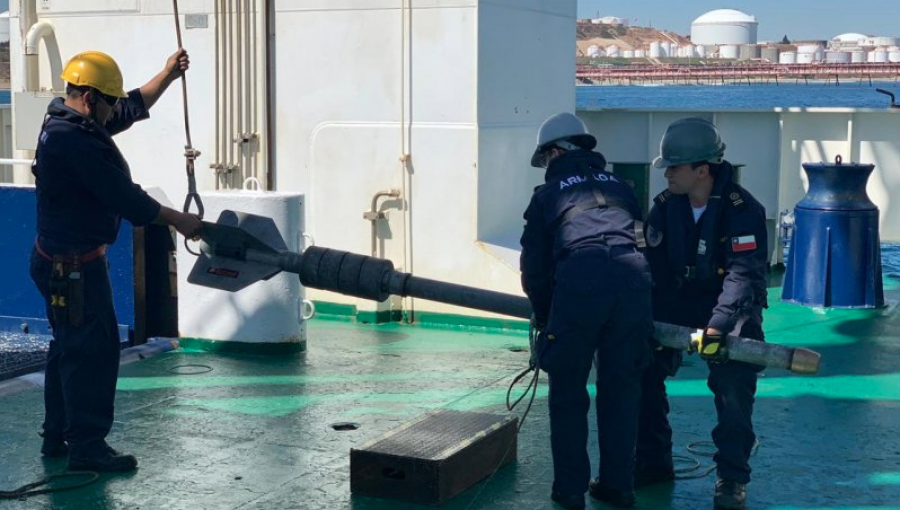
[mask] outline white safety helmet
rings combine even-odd
[[[543,167],[543,153],[556,143],[563,142],[568,142],[582,149],[590,150],[596,147],[597,141],[593,135],[589,134],[584,123],[572,113],[564,112],[552,116],[545,120],[540,127],[537,137],[537,146],[531,160],[531,166],[539,168]]]

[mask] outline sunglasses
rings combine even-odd
[[[111,107],[115,107],[120,100],[120,98],[108,95],[101,92],[97,90],[93,90],[94,94],[98,97],[102,99],[104,103]]]

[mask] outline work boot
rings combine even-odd
[[[743,510],[746,506],[746,485],[728,480],[720,479],[717,480],[715,487],[714,504],[715,510]]]
[[[589,482],[589,492],[592,497],[598,500],[620,508],[631,508],[635,506],[636,502],[636,498],[634,492],[624,492],[616,490],[606,486],[597,478]]]
[[[99,445],[96,444],[90,447],[71,448],[68,465],[68,471],[123,472],[131,471],[137,468],[137,459],[132,455],[122,454],[111,447],[103,440]]]
[[[635,489],[656,484],[670,482],[675,480],[675,473],[672,465],[637,465],[635,469],[634,482]]]
[[[580,510],[585,508],[584,494],[576,495],[566,495],[559,493],[554,490],[551,494],[551,499],[564,508],[571,510]]]
[[[38,434],[43,438],[41,453],[44,457],[52,458],[65,457],[68,453],[68,447],[61,434],[53,433],[44,431]]]

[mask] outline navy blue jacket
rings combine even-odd
[[[37,210],[37,231],[40,236],[61,245],[82,246],[94,246],[115,242],[122,216],[136,226],[146,225],[156,218],[161,205],[133,182],[128,164],[110,136],[128,129],[135,122],[149,117],[140,92],[136,89],[120,102],[105,127],[65,105],[62,98],[56,98],[50,103],[38,142],[36,155],[32,170],[36,180]]]
[[[524,217],[526,222],[521,239],[522,250],[520,264],[523,289],[531,301],[537,321],[545,325],[550,312],[556,264],[574,250],[585,247],[610,246],[635,247],[634,220],[640,218],[640,209],[631,187],[605,170],[606,161],[600,153],[584,150],[572,150],[551,161],[545,175],[545,184],[536,188]],[[596,201],[593,189],[598,191],[612,207],[587,209],[563,222],[566,214],[570,209],[581,204],[589,204]]]
[[[647,257],[650,262],[654,280],[653,303],[654,319],[695,328],[711,327],[727,333],[733,330],[738,320],[743,317],[761,317],[762,308],[766,306],[767,257],[768,253],[764,207],[746,190],[731,180],[732,166],[725,162],[713,190],[713,194],[699,222],[695,224],[687,195],[675,195],[666,190],[656,197],[647,221]]]

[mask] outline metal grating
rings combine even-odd
[[[0,381],[43,369],[49,344],[53,336],[18,333],[13,333],[0,331]]]
[[[412,424],[395,429],[361,448],[369,452],[430,460],[444,459],[468,445],[485,437],[490,433],[516,418],[512,416],[501,416],[489,414],[446,410],[440,410],[428,414]]]

